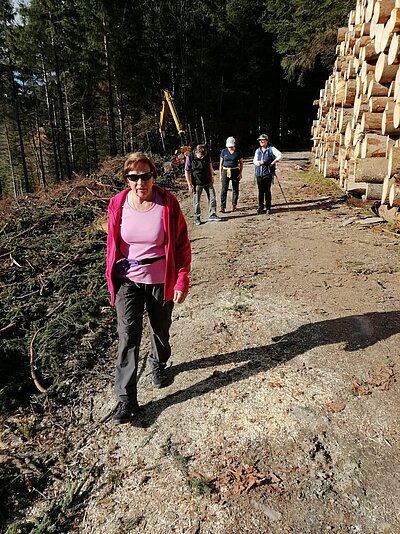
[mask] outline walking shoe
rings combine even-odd
[[[265,211],[266,215],[270,215],[271,213],[271,209],[266,209],[266,213]]]
[[[162,388],[166,386],[168,382],[168,378],[164,367],[156,366],[155,366],[152,371],[153,379],[153,383],[154,387],[158,389]]]
[[[264,209],[262,208],[258,208],[257,210],[257,214],[263,214],[264,213]]]
[[[232,211],[236,211],[237,210],[237,206],[235,205],[232,206]]]
[[[220,210],[221,213],[226,213],[226,209],[222,207]]]
[[[200,217],[196,217],[194,221],[195,225],[201,225],[201,221]]]
[[[213,214],[209,216],[208,221],[215,222],[220,222],[221,220],[221,218],[215,213],[213,213]]]
[[[120,401],[118,404],[116,409],[112,417],[112,422],[116,425],[128,423],[132,418],[133,412],[137,412],[139,410],[139,406],[137,402],[133,403],[128,401],[129,402]]]

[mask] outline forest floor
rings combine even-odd
[[[171,331],[173,383],[165,389],[155,390],[143,358],[138,387],[142,412],[133,423],[114,427],[111,422],[100,422],[115,405],[112,382],[116,340],[104,367],[93,369],[81,386],[79,402],[59,408],[57,427],[45,422],[47,446],[68,442],[68,450],[59,455],[63,473],[43,495],[44,499],[30,510],[30,516],[39,515],[47,505],[50,495],[80,494],[83,506],[71,532],[88,533],[216,534],[269,533],[400,533],[399,371],[400,367],[400,239],[386,224],[370,225],[367,210],[358,209],[304,181],[300,167],[305,167],[309,153],[286,154],[277,171],[287,204],[277,183],[273,187],[273,214],[256,215],[257,197],[251,161],[246,162],[237,211],[221,215],[223,221],[194,226],[190,195],[182,193],[182,207],[187,217],[193,253],[190,293],[184,305],[175,306]],[[149,350],[148,338],[144,337],[142,355]],[[202,210],[205,218],[205,197]]]

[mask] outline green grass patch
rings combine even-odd
[[[311,187],[316,191],[324,195],[330,196],[335,199],[343,198],[346,196],[343,190],[332,179],[326,178],[314,168],[312,166],[307,170],[299,173],[300,178],[304,181],[304,183]]]
[[[190,458],[181,454],[176,445],[172,441],[169,436],[162,448],[164,455],[172,458],[177,467],[182,473],[184,475],[187,486],[193,494],[198,496],[209,495],[215,491],[215,486],[213,481],[204,477],[201,475],[193,475],[189,473],[189,462]]]

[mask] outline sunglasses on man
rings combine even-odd
[[[136,182],[140,179],[143,181],[147,181],[153,177],[153,172],[151,171],[148,172],[139,174],[134,173],[126,174],[126,178],[130,181]]]

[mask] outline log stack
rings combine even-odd
[[[400,206],[400,0],[357,0],[355,9],[349,13],[347,27],[339,28],[334,69],[314,104],[318,106],[317,119],[313,121],[312,130],[313,152],[315,165],[324,176],[334,179],[346,192],[356,188],[364,190],[366,199],[380,200],[382,205],[388,205],[387,209]]]

